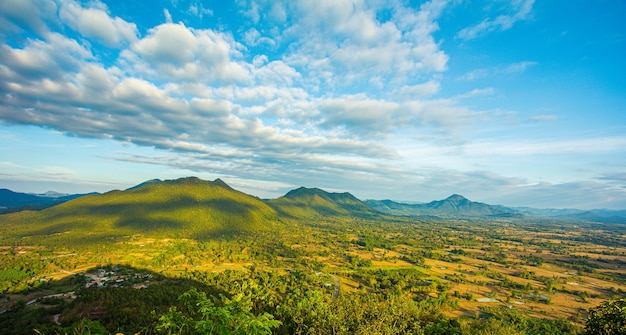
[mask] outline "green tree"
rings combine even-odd
[[[272,328],[278,327],[281,323],[270,314],[266,313],[255,316],[251,311],[252,302],[242,294],[230,298],[220,295],[220,299],[211,299],[203,292],[199,292],[194,288],[181,295],[179,299],[182,304],[180,311],[175,307],[171,307],[169,311],[160,318],[156,329],[161,333],[172,334],[245,334],[270,335]]]
[[[626,299],[617,299],[619,300],[607,301],[597,307],[590,310],[590,313],[583,332],[584,335],[626,335]]]

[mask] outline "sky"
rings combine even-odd
[[[528,206],[541,208],[626,209],[626,23],[625,0],[571,1],[497,0],[368,1],[350,0],[238,0],[232,1],[154,0],[147,1],[5,0],[0,2],[0,188],[40,193],[50,190],[71,193],[124,189],[150,179],[173,179],[192,175],[211,180],[219,177],[237,189],[262,198],[275,198],[298,186],[316,187],[335,192],[349,192],[362,199],[388,199],[407,202],[428,202],[457,193],[475,201],[512,206]]]

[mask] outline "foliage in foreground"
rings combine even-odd
[[[626,335],[626,299],[620,299],[612,301],[607,301],[595,308],[591,309],[583,334],[586,335]]]
[[[200,292],[194,288],[181,295],[179,299],[182,305],[181,310],[171,306],[167,313],[160,317],[156,329],[159,333],[172,334],[226,334],[241,335],[250,334],[267,335],[272,334],[271,329],[278,327],[281,323],[268,313],[263,313],[257,316],[251,313],[251,301],[241,293],[231,298],[220,295],[219,299],[207,297],[206,293]]]
[[[47,318],[51,315],[42,309],[34,309],[20,304],[0,316],[0,323],[7,334],[33,334],[28,325],[37,325],[40,334],[296,334],[424,334],[441,335],[445,334],[472,335],[499,334],[577,334],[581,330],[567,321],[535,319],[507,309],[486,309],[478,318],[452,319],[442,314],[442,303],[435,298],[418,300],[405,293],[356,293],[344,292],[335,298],[332,292],[311,286],[313,278],[296,273],[285,277],[270,272],[248,273],[231,271],[205,278],[202,284],[168,282],[140,290],[123,288],[86,289],[81,292],[79,298],[64,308],[63,315],[71,315],[61,319],[62,326],[55,325]],[[96,320],[89,320],[89,314],[95,310],[103,311]],[[274,291],[279,283],[286,286],[280,292]],[[24,327],[10,328],[17,323]]]

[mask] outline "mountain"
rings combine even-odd
[[[132,190],[140,188],[146,185],[152,184],[155,183],[159,183],[163,181],[159,179],[150,179],[152,180],[148,180],[137,185],[131,187],[125,190]]]
[[[592,222],[601,223],[607,223],[612,224],[617,223],[626,224],[626,210],[619,210],[597,209],[590,210],[570,209],[539,209],[527,207],[517,207],[516,210],[525,215],[539,217],[548,217],[554,219],[566,221]]]
[[[277,219],[277,212],[260,199],[235,190],[220,180],[206,181],[193,177],[174,180],[146,183],[142,186],[122,191],[113,191],[102,194],[85,196],[39,212],[26,212],[3,215],[3,228],[14,229],[13,233],[19,236],[31,236],[45,237],[46,240],[80,238],[85,242],[141,234],[157,236],[190,238],[213,237],[235,234],[242,234],[269,229]]]
[[[615,210],[597,209],[586,211],[581,211],[578,213],[574,213],[562,215],[555,216],[554,218],[562,220],[573,221],[578,221],[591,222],[613,224],[626,224],[626,210]]]
[[[286,216],[294,218],[322,216],[369,216],[381,214],[360,200],[349,193],[330,193],[318,188],[309,188],[301,187],[288,192],[285,196],[268,201],[268,204],[274,208],[279,213]]]
[[[367,200],[365,203],[375,209],[388,214],[410,216],[430,216],[446,218],[465,217],[477,218],[480,217],[517,217],[522,215],[519,212],[513,209],[502,206],[485,204],[471,201],[461,195],[455,194],[443,200],[434,201],[424,204],[408,204],[400,203],[389,200]]]
[[[43,194],[38,194],[40,195],[16,192],[6,189],[0,189],[0,214],[22,211],[23,210],[39,210],[60,204],[64,202],[84,196],[86,194],[65,194],[49,191]]]
[[[401,203],[390,200],[365,200],[364,203],[378,211],[384,213],[393,215],[406,216],[410,216],[419,215],[423,204],[413,204]]]
[[[583,210],[569,208],[563,209],[559,209],[549,208],[541,209],[529,207],[514,207],[515,210],[523,214],[532,216],[547,217],[554,217],[561,216],[574,215],[586,212]]]

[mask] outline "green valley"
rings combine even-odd
[[[455,197],[457,203],[471,207],[472,213],[488,213],[492,217],[466,217],[396,216],[380,212],[348,193],[331,193],[319,189],[299,188],[279,198],[266,201],[235,190],[220,180],[208,181],[192,178],[151,182],[126,190],[86,196],[40,211],[24,211],[0,216],[0,324],[5,334],[32,334],[34,330],[43,334],[366,334],[582,334],[590,310],[607,301],[621,303],[626,295],[626,224],[577,223],[512,215]]]

